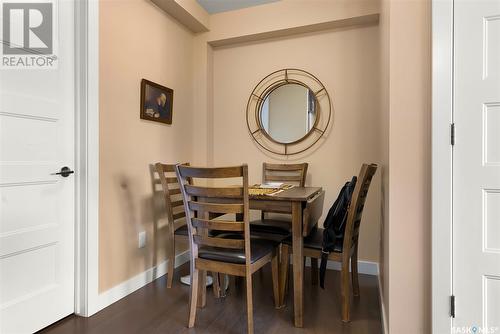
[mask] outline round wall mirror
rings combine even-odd
[[[301,69],[287,68],[275,71],[264,77],[255,87],[251,93],[247,103],[246,118],[249,133],[258,146],[271,153],[288,156],[304,152],[320,141],[325,134],[330,124],[332,109],[330,98],[326,88],[314,75]]]
[[[260,105],[259,117],[262,128],[271,139],[279,143],[288,144],[301,140],[308,135],[315,125],[317,117],[316,108],[316,99],[314,93],[307,87],[303,85],[295,83],[291,83],[278,86],[269,92]]]

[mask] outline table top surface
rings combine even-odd
[[[322,187],[292,187],[294,188],[286,189],[276,194],[268,195],[250,195],[250,200],[266,200],[287,201],[306,201],[315,196],[318,192],[322,191]]]

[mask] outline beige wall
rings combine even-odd
[[[390,192],[389,196],[390,206],[390,249],[390,300],[389,304],[391,333],[430,333],[431,329],[431,207],[431,25],[431,0],[415,0],[413,1],[393,1],[390,7],[390,156]],[[405,309],[410,299],[412,306],[411,310]]]
[[[379,53],[378,26],[372,25],[301,35],[283,39],[276,39],[229,47],[215,48],[213,52],[213,134],[213,160],[215,165],[228,165],[245,162],[249,164],[250,183],[260,182],[262,162],[285,162],[306,161],[310,163],[307,179],[307,185],[321,185],[326,189],[324,214],[329,209],[344,182],[359,171],[362,162],[380,162],[380,130],[378,126],[380,116],[378,59]],[[323,82],[331,96],[334,112],[333,124],[325,140],[302,156],[285,159],[268,155],[258,148],[251,138],[246,127],[245,110],[248,97],[257,82],[272,71],[286,67],[301,68],[311,72]],[[360,242],[360,260],[378,261],[379,251],[380,194],[380,175],[377,173],[367,202]]]
[[[383,145],[384,150],[388,148],[389,168],[384,185],[388,184],[385,195],[386,205],[383,234],[384,237],[381,260],[385,309],[388,320],[388,329],[390,333],[399,333],[418,334],[431,332],[431,198],[431,4],[430,0],[383,0],[382,5],[381,25],[382,67],[384,72],[382,83],[387,92],[383,94],[383,107],[388,110],[388,144]]]
[[[156,232],[154,226],[161,211],[159,208],[153,209],[152,194],[148,164],[160,161],[169,162],[186,161],[191,158],[191,126],[193,117],[192,92],[192,78],[193,36],[188,30],[147,1],[141,0],[100,1],[100,212],[99,235],[99,291],[104,291],[118,284],[164,260],[167,235],[165,227],[160,224]],[[173,126],[139,119],[140,82],[142,77],[174,89]],[[147,231],[147,248],[138,249],[138,231]]]
[[[214,14],[210,16],[210,32],[196,35],[193,67],[195,78],[193,88],[193,93],[196,116],[194,124],[193,142],[195,143],[193,159],[197,162],[206,162],[213,165],[213,137],[209,131],[213,126],[213,49],[211,44],[222,42],[228,43],[236,43],[242,39],[255,41],[279,35],[281,39],[288,39],[283,35],[288,35],[290,31],[297,32],[311,31],[334,25],[342,27],[349,23],[350,19],[377,15],[379,7],[378,0],[316,0],[312,1],[283,0],[269,4]]]

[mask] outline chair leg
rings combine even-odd
[[[213,281],[212,286],[212,287],[215,299],[216,298],[220,298],[221,296],[221,291],[220,286],[221,286],[219,278],[220,278],[219,274],[216,272],[211,272]]]
[[[318,270],[318,259],[316,258],[311,258],[311,281],[312,285],[318,285],[318,279],[319,275]]]
[[[359,284],[358,269],[357,248],[356,248],[351,259],[351,273],[352,277],[353,293],[354,296],[358,296],[360,295]]]
[[[173,283],[174,270],[175,260],[175,243],[173,235],[170,249],[169,250],[168,258],[167,279],[167,288],[171,288]]]
[[[199,308],[204,308],[206,304],[206,280],[207,272],[204,270],[199,270],[199,274],[198,287],[199,291],[197,304]]]
[[[228,292],[230,279],[230,275],[226,274],[219,274],[220,293],[220,297],[222,298],[226,297]]]
[[[220,273],[213,273],[213,275],[217,276],[217,280],[214,280],[214,285],[216,281],[217,283],[217,289],[218,293],[215,298],[223,298],[227,296],[227,292],[229,281],[229,275]]]
[[[199,271],[198,269],[194,269],[191,274],[191,284],[190,286],[191,290],[190,303],[190,307],[188,323],[188,327],[191,328],[194,326],[196,314],[198,295],[198,291],[199,283],[198,285],[199,277]]]
[[[272,276],[273,292],[275,308],[279,308],[280,306],[280,299],[279,278],[279,259],[278,255],[276,255],[272,258],[271,262],[272,270]]]
[[[341,274],[341,292],[342,314],[342,322],[350,322],[350,285],[349,260],[344,259],[342,263]]]
[[[289,246],[283,244],[281,250],[281,260],[279,274],[279,287],[280,291],[279,294],[280,298],[279,303],[279,307],[283,307],[285,305],[286,293],[287,284],[288,280],[289,260]]]
[[[247,322],[248,334],[253,334],[254,332],[253,315],[253,297],[252,280],[252,276],[251,272],[247,270],[246,277],[246,285],[247,313]]]

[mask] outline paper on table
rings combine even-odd
[[[282,187],[284,183],[282,182],[268,182],[260,185],[260,188],[278,188]]]

